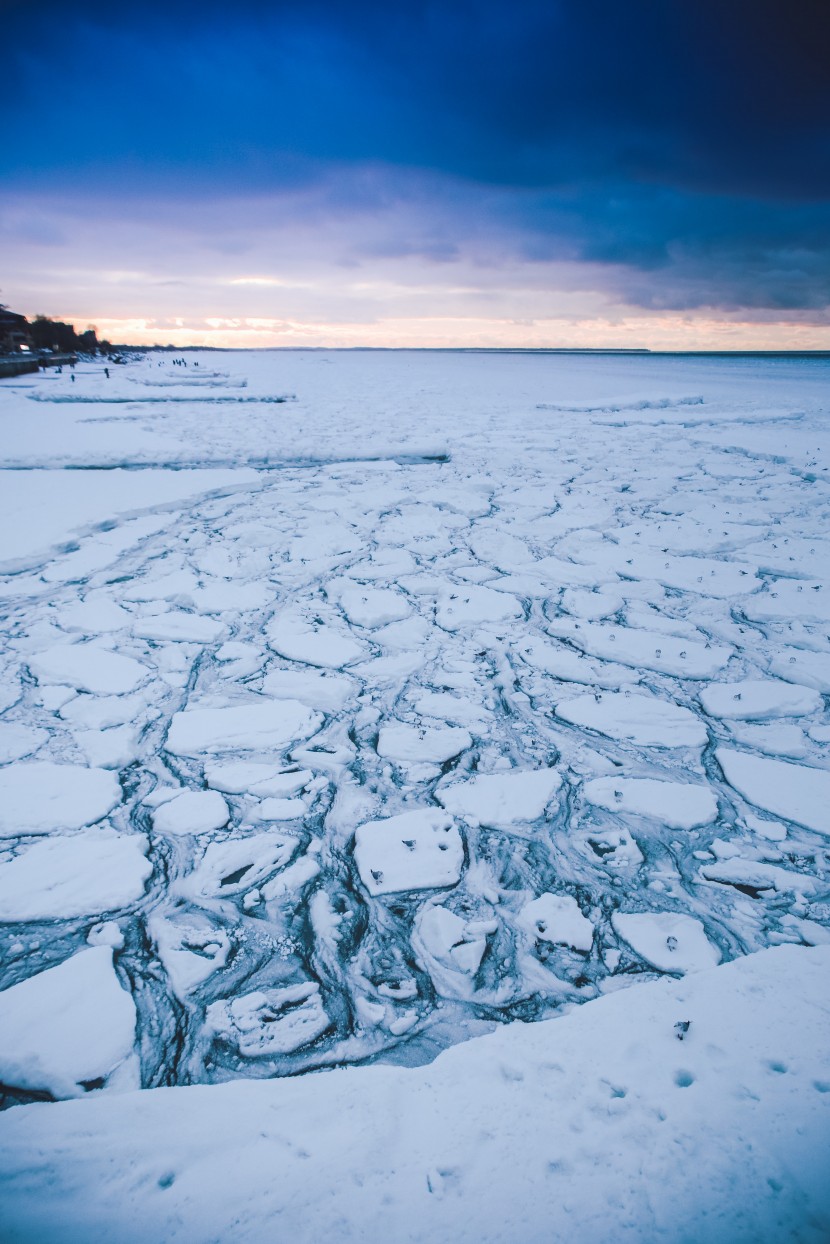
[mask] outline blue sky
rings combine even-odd
[[[0,298],[16,307],[95,323],[114,338],[249,344],[370,344],[830,346],[830,10],[823,0],[570,1],[495,3],[258,2],[64,5],[0,0],[4,44],[4,133],[0,148]]]

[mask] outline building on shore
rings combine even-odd
[[[7,308],[0,305],[0,355],[7,354],[15,354],[32,349],[33,344],[29,329],[29,324],[25,316],[12,312]]]

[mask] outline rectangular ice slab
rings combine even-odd
[[[715,754],[728,782],[754,805],[830,837],[830,771],[758,756],[722,747],[717,749]]]
[[[556,707],[556,715],[575,725],[595,730],[614,739],[660,748],[701,747],[707,742],[706,728],[691,711],[672,702],[667,702],[651,695],[621,692],[582,696],[561,702]]]
[[[699,970],[717,965],[721,958],[720,950],[710,942],[700,921],[684,913],[664,912],[615,913],[612,917],[612,924],[616,933],[646,962],[661,971],[679,973]]]
[[[771,718],[808,715],[822,708],[822,699],[817,691],[793,683],[769,679],[748,679],[732,683],[713,683],[700,692],[700,701],[708,716],[731,720],[763,720]]]
[[[690,829],[711,823],[717,816],[717,799],[708,786],[641,778],[602,777],[586,782],[583,788],[583,795],[589,803],[612,812],[642,815],[661,822],[671,828]]]
[[[67,685],[81,691],[103,694],[120,694],[132,691],[146,679],[150,670],[133,658],[109,651],[94,644],[60,644],[27,659],[29,667],[40,683]]]
[[[307,738],[316,731],[322,720],[321,715],[295,700],[266,700],[247,704],[216,708],[192,709],[174,714],[165,745],[166,750],[176,755],[197,756],[203,753],[214,753],[265,748],[280,750],[293,741]]]
[[[450,815],[433,809],[421,809],[381,820],[366,823],[357,829],[355,837],[355,858],[362,882],[371,895],[456,885],[463,865],[463,846],[460,834]]]

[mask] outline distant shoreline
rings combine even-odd
[[[323,353],[409,353],[559,355],[658,357],[765,358],[830,358],[830,350],[743,349],[739,350],[696,350],[636,348],[542,347],[487,347],[343,346],[214,346],[190,344],[172,347],[164,346],[119,345],[118,349],[125,351],[163,353],[181,353],[186,351],[225,352],[292,353],[300,352]]]

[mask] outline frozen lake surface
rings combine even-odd
[[[638,1026],[640,984],[700,972],[713,981],[755,952],[790,945],[752,968],[773,1009],[786,980],[791,1013],[802,974],[827,986],[830,931],[830,362],[823,360],[409,353],[188,353],[186,368],[156,353],[105,374],[93,365],[0,385],[0,662],[0,1074],[6,1105],[78,1096],[116,1131],[125,1090],[280,1077],[354,1063],[429,1064],[440,1051],[520,1019],[570,1024],[582,1002],[613,1051],[615,1024]],[[748,1238],[822,1239],[828,1198],[807,1184]],[[795,1084],[775,1128],[814,1112],[823,1071]],[[46,1107],[16,1108],[3,1117],[10,1140],[27,1125],[42,1148]],[[452,1053],[453,1074],[476,1083],[485,1042]],[[739,1064],[739,1024],[709,1037]],[[804,1058],[816,1061],[819,1021],[803,1019]],[[396,1070],[363,1070],[367,1103]],[[460,1187],[451,1162],[440,1182],[445,1209]],[[828,1140],[826,1111],[810,1135]],[[181,1239],[213,1239],[196,1224]]]

